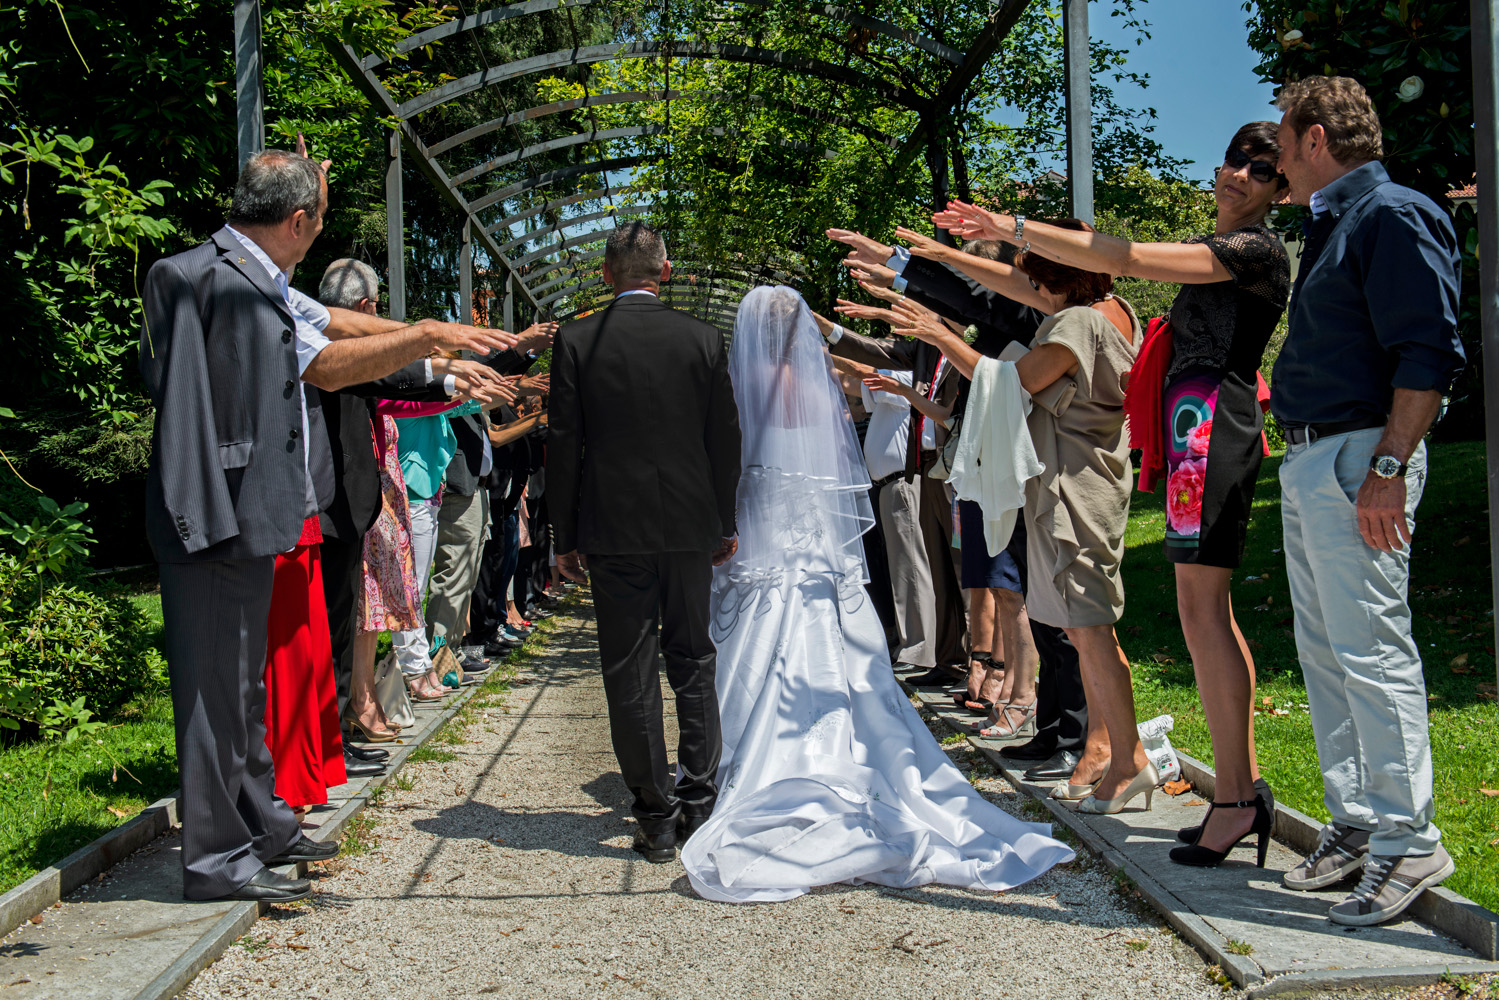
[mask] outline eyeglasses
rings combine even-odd
[[[1233,170],[1242,169],[1247,163],[1251,178],[1262,183],[1271,183],[1276,181],[1278,172],[1274,164],[1267,161],[1254,159],[1246,152],[1239,148],[1233,148],[1228,151],[1225,157],[1225,165]]]

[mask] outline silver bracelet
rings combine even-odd
[[[1026,220],[1026,215],[1015,215],[1015,224],[1014,239],[1017,243],[1023,240],[1023,233]]]

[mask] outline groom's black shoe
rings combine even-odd
[[[1023,773],[1026,780],[1037,781],[1062,780],[1071,777],[1080,758],[1078,754],[1065,750],[1057,752],[1045,761]]]
[[[637,828],[634,834],[632,849],[641,854],[649,862],[657,864],[668,863],[675,860],[676,854],[677,835],[675,829],[656,834],[648,834],[644,830]]]
[[[267,867],[273,867],[302,862],[317,862],[330,860],[339,853],[340,847],[339,843],[314,841],[304,835],[300,835],[298,840],[277,855],[264,862]]]
[[[677,824],[677,842],[686,843],[694,833],[708,821],[709,816],[694,816],[683,813],[679,817]]]
[[[1032,740],[1025,743],[1001,748],[999,752],[1000,756],[1008,760],[1017,761],[1045,761],[1055,753],[1055,746],[1051,741]]]

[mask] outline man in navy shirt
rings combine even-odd
[[[1281,170],[1289,180],[1291,199],[1312,209],[1298,275],[1289,306],[1289,335],[1273,372],[1272,410],[1285,432],[1288,447],[1281,469],[1285,547],[1299,657],[1306,683],[1331,822],[1311,855],[1283,878],[1288,887],[1306,890],[1330,888],[1362,872],[1354,892],[1329,910],[1333,923],[1368,926],[1397,917],[1422,891],[1451,875],[1454,866],[1435,825],[1425,683],[1408,605],[1409,545],[1426,476],[1425,436],[1465,359],[1457,331],[1459,256],[1450,216],[1426,196],[1391,182],[1383,166],[1380,122],[1362,86],[1347,77],[1315,77],[1289,84],[1279,94]]]

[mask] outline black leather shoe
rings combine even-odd
[[[679,818],[677,824],[677,839],[679,843],[684,843],[709,820],[709,816],[691,816],[684,813]]]
[[[346,748],[344,752],[344,760],[347,779],[351,779],[376,776],[385,773],[385,765],[380,762],[363,760],[355,757]]]
[[[998,753],[1007,760],[1018,761],[1031,761],[1038,762],[1048,760],[1055,752],[1055,746],[1049,741],[1032,740],[1025,743],[1001,748]]]
[[[338,854],[340,849],[339,844],[332,842],[317,842],[302,834],[297,841],[281,853],[265,862],[267,867],[275,867],[302,862],[316,862],[329,860]]]
[[[668,863],[676,859],[677,833],[673,830],[653,835],[637,828],[634,835],[632,849],[641,854],[649,862],[657,864]]]
[[[952,687],[961,682],[963,678],[941,667],[935,667],[925,673],[912,678],[906,678],[907,683],[917,687]]]
[[[1057,752],[1041,763],[1027,770],[1024,774],[1025,780],[1036,781],[1059,780],[1069,778],[1073,773],[1080,758],[1078,754],[1064,750]]]
[[[347,765],[347,758],[352,758],[359,761],[374,763],[382,763],[388,760],[390,756],[389,751],[378,747],[370,746],[361,746],[349,743],[344,743],[344,752]]]
[[[311,882],[305,879],[291,878],[277,874],[264,866],[256,875],[237,889],[221,897],[222,900],[246,900],[276,903],[289,902],[305,898],[311,894]]]
[[[484,649],[484,655],[493,658],[503,658],[511,651],[519,647],[521,643],[501,638],[497,638],[485,644]]]

